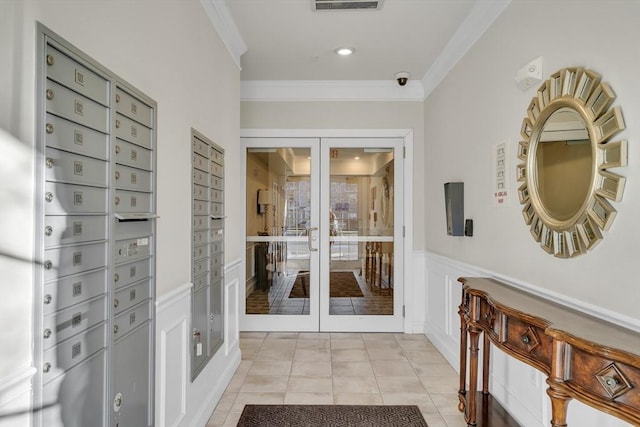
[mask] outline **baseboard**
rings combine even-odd
[[[206,426],[209,419],[214,410],[231,380],[241,361],[241,354],[240,350],[237,346],[232,353],[227,358],[227,364],[211,392],[207,395],[202,404],[196,412],[189,426],[192,427],[199,427]],[[209,363],[215,363],[214,359]]]

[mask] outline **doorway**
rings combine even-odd
[[[402,226],[403,210],[403,140],[399,138],[243,138],[246,185],[246,279],[241,323],[244,330],[319,331],[402,331],[403,245]]]

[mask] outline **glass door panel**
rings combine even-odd
[[[402,195],[401,175],[396,161],[402,147],[402,140],[322,139],[322,165],[328,165],[327,170],[323,170],[323,190],[322,206],[328,213],[324,229],[328,243],[321,261],[323,277],[320,283],[328,283],[328,289],[321,288],[321,327],[328,330],[383,331],[401,330],[402,322],[398,274],[401,274],[402,257],[397,258],[396,251],[402,249],[402,214],[396,208]],[[395,219],[400,217],[400,227]],[[400,183],[399,195],[396,183]]]
[[[314,212],[319,200],[319,180],[313,175],[318,173],[318,139],[293,139],[279,140],[247,139],[246,144],[246,276],[243,330],[318,330],[318,251],[317,216]]]

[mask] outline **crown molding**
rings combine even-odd
[[[214,28],[220,37],[239,69],[241,68],[240,58],[247,50],[247,46],[228,8],[225,0],[199,0]]]
[[[479,39],[495,20],[505,9],[512,0],[477,0],[468,16],[449,41],[443,50],[426,73],[422,80],[425,99],[439,85],[449,72]]]
[[[248,101],[424,101],[424,91],[420,80],[411,80],[406,85],[401,87],[394,81],[389,80],[333,81],[241,81],[241,101]]]

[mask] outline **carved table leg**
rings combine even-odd
[[[485,332],[483,336],[483,380],[482,391],[485,395],[489,394],[489,381],[490,367],[489,369],[490,363],[490,340],[488,334]]]
[[[460,351],[459,355],[460,359],[459,372],[459,386],[458,397],[459,401],[458,408],[461,412],[465,410],[466,394],[466,378],[467,356],[467,337],[466,306],[464,302],[465,297],[463,292],[463,301],[459,307],[458,313],[460,317]]]
[[[553,380],[549,379],[546,381],[549,386],[547,393],[551,399],[552,412],[551,427],[567,427],[566,418],[568,405],[571,400],[571,396],[555,388],[554,389]]]
[[[470,346],[470,365],[469,386],[467,403],[468,409],[466,420],[468,425],[476,425],[476,399],[475,397],[477,389],[478,371],[478,366],[479,338],[482,331],[481,329],[473,326],[468,327]]]

